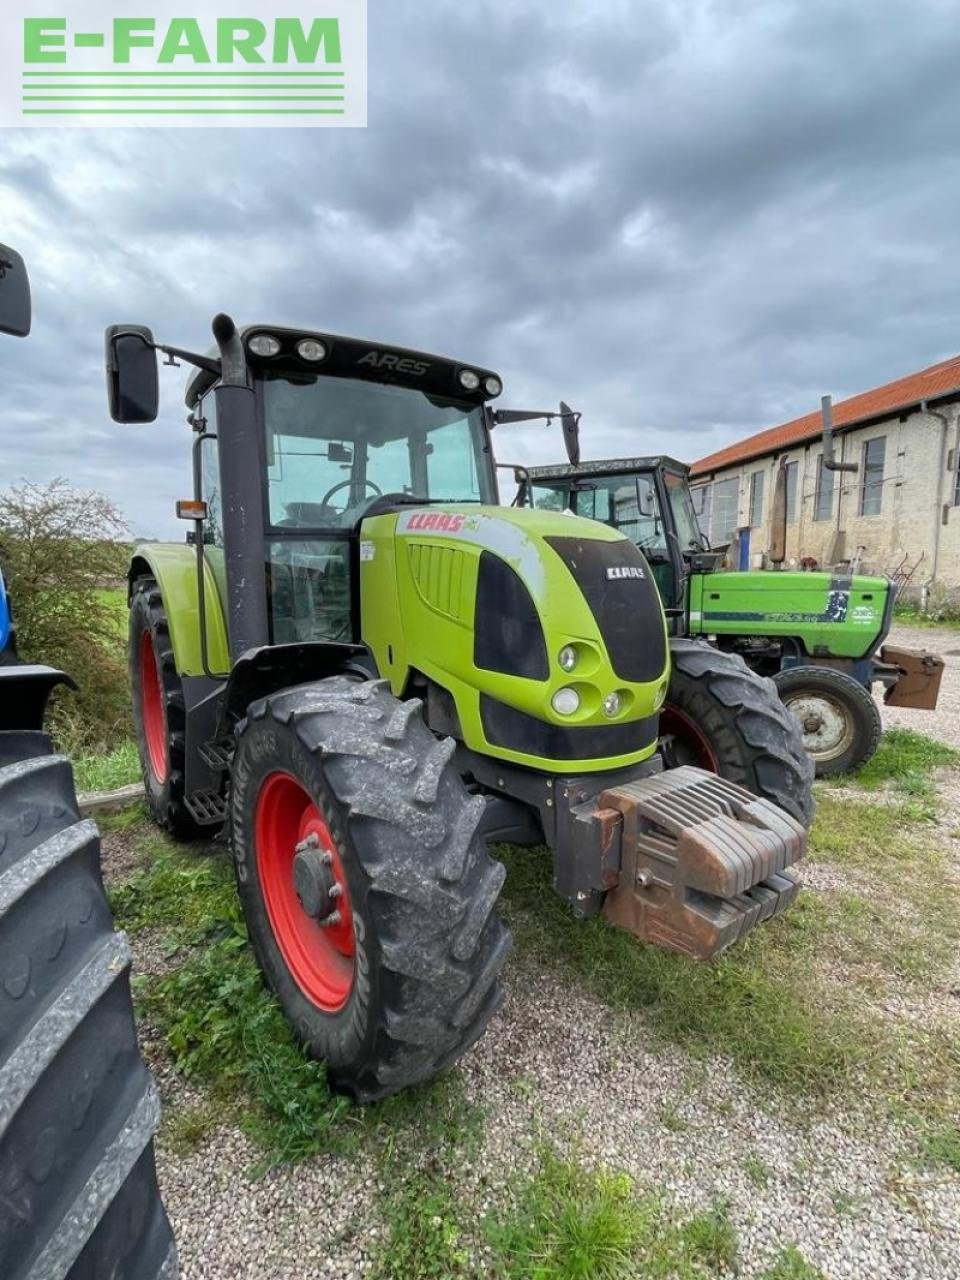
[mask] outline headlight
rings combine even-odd
[[[468,369],[462,369],[459,374],[459,380],[462,387],[469,391],[474,391],[478,389],[480,385],[480,380],[479,376],[475,371]]]
[[[558,664],[565,672],[569,672],[573,670],[577,663],[577,654],[575,649],[571,646],[567,645],[562,648],[558,655]]]
[[[297,343],[296,349],[298,354],[305,360],[312,362],[318,362],[323,360],[327,354],[327,350],[325,344],[316,339],[304,339]]]
[[[488,376],[484,382],[484,387],[487,394],[492,397],[500,396],[502,390],[502,383],[496,376]]]
[[[281,342],[275,337],[268,334],[257,334],[248,341],[248,349],[254,354],[261,357],[271,357],[277,355],[281,348]]]
[[[551,705],[556,713],[562,715],[573,715],[580,707],[580,697],[576,690],[570,687],[563,687],[555,692],[551,701]]]
[[[621,695],[615,691],[606,695],[603,699],[602,706],[604,714],[609,717],[613,717],[620,713],[622,705],[622,700]]]

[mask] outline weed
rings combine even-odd
[[[856,782],[859,787],[869,790],[873,790],[892,782],[897,791],[923,798],[933,793],[929,777],[931,770],[955,764],[960,760],[960,751],[918,732],[906,729],[893,728],[884,733],[876,754],[857,773]]]
[[[470,1249],[459,1222],[465,1215],[458,1204],[448,1181],[432,1172],[408,1177],[385,1202],[384,1215],[388,1238],[375,1258],[373,1276],[378,1280],[445,1280],[478,1274],[470,1264]]]
[[[488,1238],[496,1260],[493,1273],[507,1280],[624,1280],[628,1277],[706,1277],[736,1266],[737,1237],[722,1201],[685,1221],[679,1220],[659,1195],[638,1195],[630,1178],[623,1172],[587,1167],[575,1158],[563,1158],[551,1147],[543,1147],[539,1154],[539,1169],[518,1187],[514,1209],[502,1221],[488,1227]]]
[[[109,752],[83,753],[74,758],[73,765],[77,792],[105,791],[112,790],[139,781],[141,776],[139,757],[136,745],[132,740],[125,740]]]
[[[679,1113],[676,1107],[668,1103],[661,1108],[659,1117],[661,1123],[668,1131],[678,1133],[689,1130],[690,1124]]]
[[[762,1275],[761,1280],[825,1280],[822,1272],[807,1261],[795,1245],[790,1244],[783,1251],[773,1266]]]
[[[744,1173],[752,1184],[759,1189],[765,1189],[771,1181],[771,1169],[763,1160],[750,1154],[743,1162]]]
[[[218,1112],[212,1100],[206,1099],[198,1103],[165,1110],[163,1117],[162,1135],[175,1154],[182,1155],[191,1153],[200,1147],[215,1129],[218,1121]]]
[[[921,1137],[921,1158],[925,1163],[945,1166],[960,1174],[960,1127],[956,1123],[942,1122],[927,1126]]]

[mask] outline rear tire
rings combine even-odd
[[[785,709],[773,682],[754,673],[739,656],[724,652],[704,642],[687,639],[671,639],[672,672],[666,702],[661,712],[661,733],[667,766],[694,764],[742,786],[777,805],[808,827],[815,811],[812,793],[813,766],[804,748],[798,723]]]
[[[800,724],[805,749],[811,757],[818,777],[827,777],[852,772],[863,766],[876,752],[882,732],[882,722],[879,709],[870,692],[859,682],[845,672],[817,665],[800,665],[783,670],[773,678],[781,699]]]
[[[0,768],[0,1273],[7,1280],[55,1276],[78,1280],[173,1280],[178,1268],[171,1229],[158,1195],[152,1139],[161,1113],[155,1086],[139,1054],[129,987],[130,950],[124,935],[115,933],[101,878],[99,837],[94,823],[79,819],[70,764],[52,753],[49,737],[39,734],[0,734],[0,759],[10,759],[18,749],[22,757]]]
[[[267,981],[309,1052],[327,1062],[331,1083],[365,1103],[434,1077],[457,1060],[480,1036],[504,999],[499,977],[511,940],[494,909],[506,871],[488,855],[479,827],[486,801],[468,794],[452,761],[454,741],[435,738],[422,720],[420,700],[398,701],[384,681],[362,682],[339,676],[286,690],[252,704],[239,730],[232,768],[231,827],[238,886],[253,946]],[[293,859],[321,859],[303,869],[321,888],[316,898],[309,883],[299,898],[293,888]],[[333,885],[339,919],[321,925],[301,904],[329,906]]]
[[[129,615],[129,670],[134,727],[148,806],[155,821],[177,839],[195,838],[202,831],[185,807],[185,710],[181,679],[176,668],[162,595],[154,578],[141,577],[132,586]]]

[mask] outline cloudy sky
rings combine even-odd
[[[565,398],[582,410],[585,457],[665,450],[690,461],[737,437],[814,408],[825,390],[839,398],[960,351],[960,5],[951,0],[539,0],[369,0],[369,127],[365,130],[0,130],[0,237],[26,255],[34,282],[35,328],[27,342],[0,344],[0,483],[64,475],[114,496],[137,534],[178,536],[172,500],[187,493],[189,433],[182,419],[182,371],[165,374],[163,414],[153,427],[119,428],[108,419],[103,388],[102,330],[111,321],[147,322],[161,340],[204,349],[213,313],[368,336],[482,363],[504,374],[506,405],[541,407]],[[560,451],[558,438],[538,427],[502,433],[498,452],[512,461],[551,461]]]

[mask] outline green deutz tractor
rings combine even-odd
[[[740,705],[724,712],[743,726],[746,789],[695,767],[665,768],[657,723],[671,677],[664,613],[647,562],[631,541],[614,530],[556,513],[499,507],[491,441],[501,380],[488,370],[433,355],[327,334],[261,326],[240,330],[222,314],[214,320],[215,352],[204,356],[157,344],[148,329],[117,325],[106,332],[110,413],[120,423],[153,422],[158,410],[158,351],[195,366],[186,394],[194,441],[194,493],[177,511],[194,524],[184,544],[139,547],[130,568],[130,656],[134,714],[149,805],[157,821],[182,838],[227,828],[251,941],[265,976],[307,1048],[327,1062],[333,1084],[366,1101],[440,1072],[480,1036],[502,999],[499,976],[511,943],[494,909],[505,873],[486,848],[494,840],[551,846],[555,888],[582,917],[600,912],[635,935],[699,959],[711,956],[790,903],[798,886],[786,869],[803,852],[812,776],[796,727],[765,680],[738,669]],[[699,645],[706,668],[726,657]]]
[[[599,521],[627,536],[643,553],[658,583],[673,637],[707,637],[721,651],[742,657],[754,672],[773,678],[785,705],[798,719],[818,776],[846,773],[863,765],[876,751],[881,732],[880,713],[870,691],[874,682],[883,685],[887,704],[932,709],[936,704],[943,662],[933,654],[884,645],[893,614],[896,587],[886,578],[837,572],[777,571],[721,571],[724,553],[711,550],[699,527],[690,494],[688,467],[672,458],[661,456],[583,462],[517,469],[518,503],[538,509],[564,510]],[[675,742],[678,757],[724,773],[722,744],[699,713],[693,685],[676,677],[660,720]],[[785,500],[779,491],[774,501],[774,545],[778,522],[785,525]],[[680,655],[684,641],[673,639]]]

